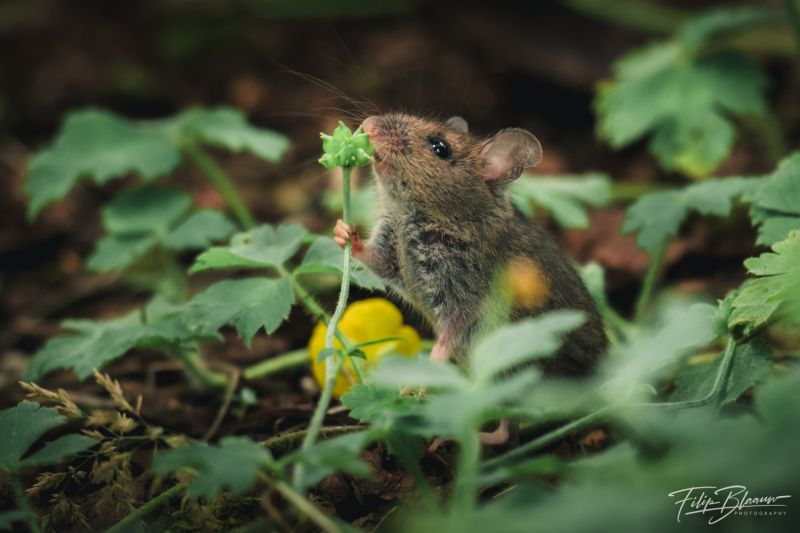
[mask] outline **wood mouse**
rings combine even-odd
[[[363,243],[352,229],[339,219],[334,238],[342,248],[352,238],[352,254],[383,280],[387,287],[407,301],[430,321],[438,336],[430,358],[463,365],[477,339],[497,326],[558,309],[576,309],[586,312],[587,322],[567,336],[556,355],[536,361],[546,375],[558,376],[586,376],[606,350],[607,340],[601,317],[570,259],[538,223],[525,217],[512,203],[507,185],[541,161],[542,151],[539,141],[525,129],[505,129],[484,140],[470,135],[466,121],[458,116],[443,122],[402,113],[368,117],[362,126],[375,149],[372,163],[380,199],[377,222],[368,241]],[[500,444],[507,439],[507,421],[503,421],[496,435],[482,434],[483,443]]]

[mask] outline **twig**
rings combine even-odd
[[[263,475],[260,477],[269,485],[279,492],[300,511],[318,525],[324,531],[328,533],[341,533],[340,529],[333,521],[299,493],[283,481],[278,481],[272,480],[269,476]]]
[[[212,424],[204,435],[202,439],[203,442],[208,442],[218,430],[229,408],[241,375],[241,371],[236,367],[232,365],[224,365],[230,372],[230,376],[227,388],[223,402]]]
[[[127,527],[133,525],[139,520],[143,519],[150,513],[171,499],[181,494],[187,489],[187,485],[178,484],[152,499],[141,507],[137,509],[130,514],[115,525],[106,531],[106,533],[120,533],[126,531]]]
[[[307,363],[310,363],[308,352],[305,348],[300,350],[292,351],[263,361],[245,369],[243,373],[244,378],[249,379],[253,379],[262,378],[270,374],[289,368]]]

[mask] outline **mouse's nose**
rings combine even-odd
[[[369,133],[375,133],[378,129],[378,117],[373,116],[369,117],[363,122],[362,127],[363,131]]]

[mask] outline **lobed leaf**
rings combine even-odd
[[[181,157],[179,149],[166,132],[153,123],[133,123],[111,112],[93,109],[69,113],[53,143],[32,157],[29,164],[29,173],[24,189],[30,200],[28,215],[32,219],[50,202],[63,198],[80,179],[91,176],[98,183],[104,183],[113,178],[121,177],[129,173],[136,173],[145,180],[149,181],[172,172],[180,163]]]
[[[624,234],[638,231],[637,245],[653,256],[667,240],[677,234],[682,222],[691,209],[705,215],[727,216],[730,212],[733,199],[758,186],[759,178],[747,178],[733,177],[724,179],[712,180],[690,185],[679,191],[662,191],[649,194],[642,197],[629,207],[620,232]]]
[[[196,470],[198,475],[187,491],[189,496],[195,498],[202,497],[209,501],[221,490],[227,490],[235,496],[242,496],[252,488],[261,469],[273,462],[271,454],[265,449],[246,437],[228,437],[221,439],[218,446],[195,443],[155,455],[153,462],[153,470],[158,474],[165,475],[187,468]]]
[[[566,228],[588,228],[588,217],[582,203],[594,207],[601,207],[609,204],[611,200],[611,181],[605,173],[591,173],[583,176],[570,176],[548,177],[528,174],[524,174],[511,185],[512,198],[521,211],[529,216],[533,215],[532,203],[548,210],[559,225]]]
[[[469,385],[469,381],[454,365],[444,364],[418,357],[413,360],[399,356],[388,356],[383,359],[380,367],[371,374],[370,383],[376,386],[391,388],[402,388],[408,386],[418,386],[462,389]]]
[[[766,253],[757,258],[748,259],[744,263],[750,273],[760,277],[753,280],[740,293],[733,303],[733,310],[730,324],[752,323],[753,328],[762,326],[770,320],[784,300],[788,297],[793,307],[799,305],[794,300],[800,289],[800,231],[792,231],[786,240],[776,243],[772,248],[775,253]]]
[[[67,419],[60,415],[56,408],[43,408],[37,403],[25,400],[14,407],[0,412],[0,446],[0,467],[13,474],[22,468],[61,462],[65,457],[81,452],[96,444],[93,438],[81,435],[67,435],[46,446],[24,460],[22,458],[30,446],[49,430],[64,423]]]
[[[781,161],[773,173],[762,178],[758,188],[748,195],[748,200],[752,202],[750,213],[753,224],[760,226],[757,244],[772,245],[780,241],[785,240],[790,231],[800,229],[800,152],[795,152]]]
[[[212,209],[201,209],[193,213],[161,240],[164,248],[175,250],[198,249],[206,249],[214,242],[223,241],[232,235],[237,229],[236,225],[220,212]]]
[[[205,335],[215,333],[218,329],[227,324],[235,326],[240,336],[249,348],[256,332],[263,327],[268,334],[273,333],[288,316],[294,301],[294,296],[289,275],[279,279],[257,278],[238,280],[229,280],[218,282],[193,298],[190,303],[186,320],[190,329],[198,334]]]
[[[315,485],[325,478],[338,472],[365,477],[369,477],[372,473],[368,464],[359,457],[360,451],[376,438],[375,431],[368,430],[346,434],[320,442],[307,449],[296,452],[285,458],[282,462],[291,463],[296,462],[304,464],[304,475],[300,482],[303,493],[307,488]]]

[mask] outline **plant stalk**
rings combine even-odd
[[[308,429],[301,446],[301,450],[306,450],[313,446],[317,439],[318,434],[322,426],[323,420],[332,396],[333,389],[335,385],[338,375],[347,357],[338,357],[335,365],[331,365],[331,359],[338,356],[334,356],[326,359],[326,364],[333,366],[331,376],[326,379],[322,393],[313,415]],[[305,465],[300,463],[295,466],[293,482],[296,489],[300,490],[300,485],[304,476]]]
[[[302,349],[289,352],[266,360],[249,367],[243,371],[243,376],[247,379],[252,379],[261,378],[267,375],[289,368],[310,362],[308,350]]]
[[[16,473],[9,470],[6,472],[15,494],[20,507],[26,514],[26,521],[33,533],[42,533],[36,520],[37,517],[30,507],[23,491]]]
[[[169,352],[182,363],[187,373],[193,381],[201,386],[204,390],[213,390],[223,388],[227,385],[228,380],[225,375],[208,370],[202,360],[197,343],[191,343],[191,346],[181,346]]]
[[[667,247],[670,239],[666,238],[659,248],[653,256],[645,278],[639,298],[636,304],[635,315],[635,322],[640,323],[643,321],[647,308],[654,283],[658,272],[662,264]]]
[[[291,487],[284,482],[272,480],[269,476],[263,475],[260,478],[280,493],[300,511],[314,522],[324,531],[328,533],[341,533],[340,529],[329,517],[322,513],[319,509]]]
[[[460,522],[464,525],[464,529],[468,529],[474,510],[477,494],[478,470],[480,455],[480,445],[478,428],[472,428],[459,442],[461,446],[460,452],[458,473],[453,502],[453,509]]]
[[[137,521],[144,518],[153,511],[171,499],[181,494],[187,489],[187,485],[178,484],[152,499],[141,507],[135,510],[115,525],[106,531],[106,533],[121,533],[127,530],[128,526],[133,526]]]
[[[256,222],[243,200],[229,178],[216,162],[202,150],[202,148],[195,143],[190,141],[185,141],[182,146],[184,152],[187,156],[201,171],[221,194],[239,220],[244,229],[249,230],[256,226]]]

